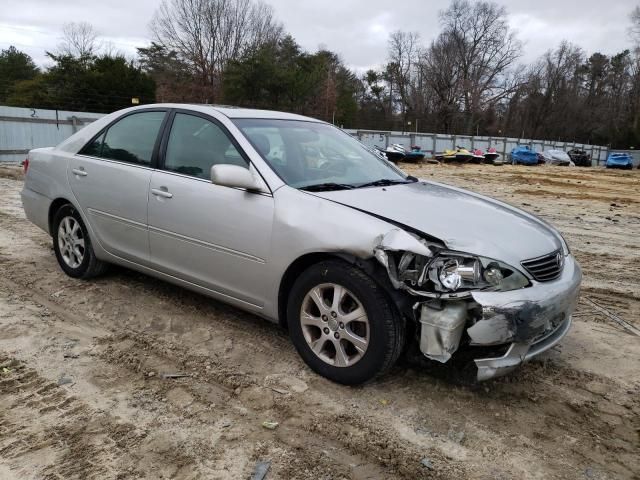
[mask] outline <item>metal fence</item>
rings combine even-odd
[[[346,131],[368,146],[385,148],[393,144],[400,144],[409,149],[413,146],[420,146],[427,154],[432,156],[445,150],[454,150],[457,146],[469,149],[477,149],[486,150],[492,147],[505,158],[515,147],[527,145],[537,152],[550,149],[555,149],[567,151],[575,148],[583,150],[591,154],[593,166],[601,165],[605,163],[608,153],[608,148],[603,146],[589,145],[573,142],[558,142],[538,140],[498,137],[454,135],[423,133],[405,133],[397,132],[347,129]]]
[[[86,125],[104,115],[96,113],[34,109],[0,106],[0,162],[21,162],[29,150],[35,148],[56,145]],[[397,143],[409,148],[417,144],[429,155],[459,146],[469,149],[480,149],[485,150],[492,147],[506,157],[512,149],[519,145],[528,145],[536,151],[551,149],[567,150],[577,148],[587,151],[591,156],[593,165],[603,165],[608,153],[608,147],[581,144],[573,142],[553,142],[538,140],[497,137],[472,136],[423,133],[410,133],[363,130],[345,130],[370,147],[377,146],[384,148]],[[636,166],[640,161],[640,153],[630,150],[636,160]]]
[[[100,118],[104,114],[80,112],[34,109],[0,106],[0,162],[21,162],[30,149],[56,145],[86,125]]]

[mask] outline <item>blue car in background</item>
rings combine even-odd
[[[510,157],[512,164],[538,165],[538,155],[535,151],[531,150],[529,146],[518,146],[511,151]]]
[[[628,153],[609,153],[606,163],[606,168],[612,168],[633,169],[633,157]]]

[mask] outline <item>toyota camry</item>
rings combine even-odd
[[[408,344],[414,344],[425,357],[443,364],[465,351],[474,357],[479,381],[506,373],[557,344],[569,330],[580,287],[581,271],[561,234],[541,219],[507,204],[465,190],[408,175],[340,129],[314,119],[288,113],[201,105],[159,104],[131,108],[106,115],[54,147],[35,149],[28,154],[22,199],[27,218],[52,236],[56,259],[67,276],[88,279],[103,273],[109,264],[117,264],[196,291],[278,323],[287,328],[295,348],[313,371],[343,384],[360,384],[390,369]]]

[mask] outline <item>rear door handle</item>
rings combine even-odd
[[[79,176],[86,176],[89,174],[83,169],[85,168],[74,168],[73,170],[72,168],[72,173]]]
[[[159,189],[153,188],[152,187],[151,192],[153,195],[165,198],[172,198],[173,196],[171,193],[166,190],[166,187],[162,187]]]

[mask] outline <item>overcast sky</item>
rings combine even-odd
[[[266,0],[274,7],[277,17],[304,48],[312,52],[322,45],[338,53],[348,65],[359,70],[382,64],[385,60],[388,33],[398,29],[419,32],[423,43],[427,44],[439,33],[438,12],[450,3],[445,0]],[[103,40],[130,56],[135,55],[135,47],[148,45],[150,34],[148,25],[160,0],[0,0],[0,50],[13,45],[31,55],[39,65],[46,65],[44,49],[54,50],[59,41],[63,24],[72,21],[87,21],[94,25]],[[596,51],[611,54],[629,47],[627,30],[629,13],[640,0],[518,0],[502,1],[497,2],[507,6],[510,21],[524,44],[523,62],[532,61],[564,39],[579,45],[588,53]]]

